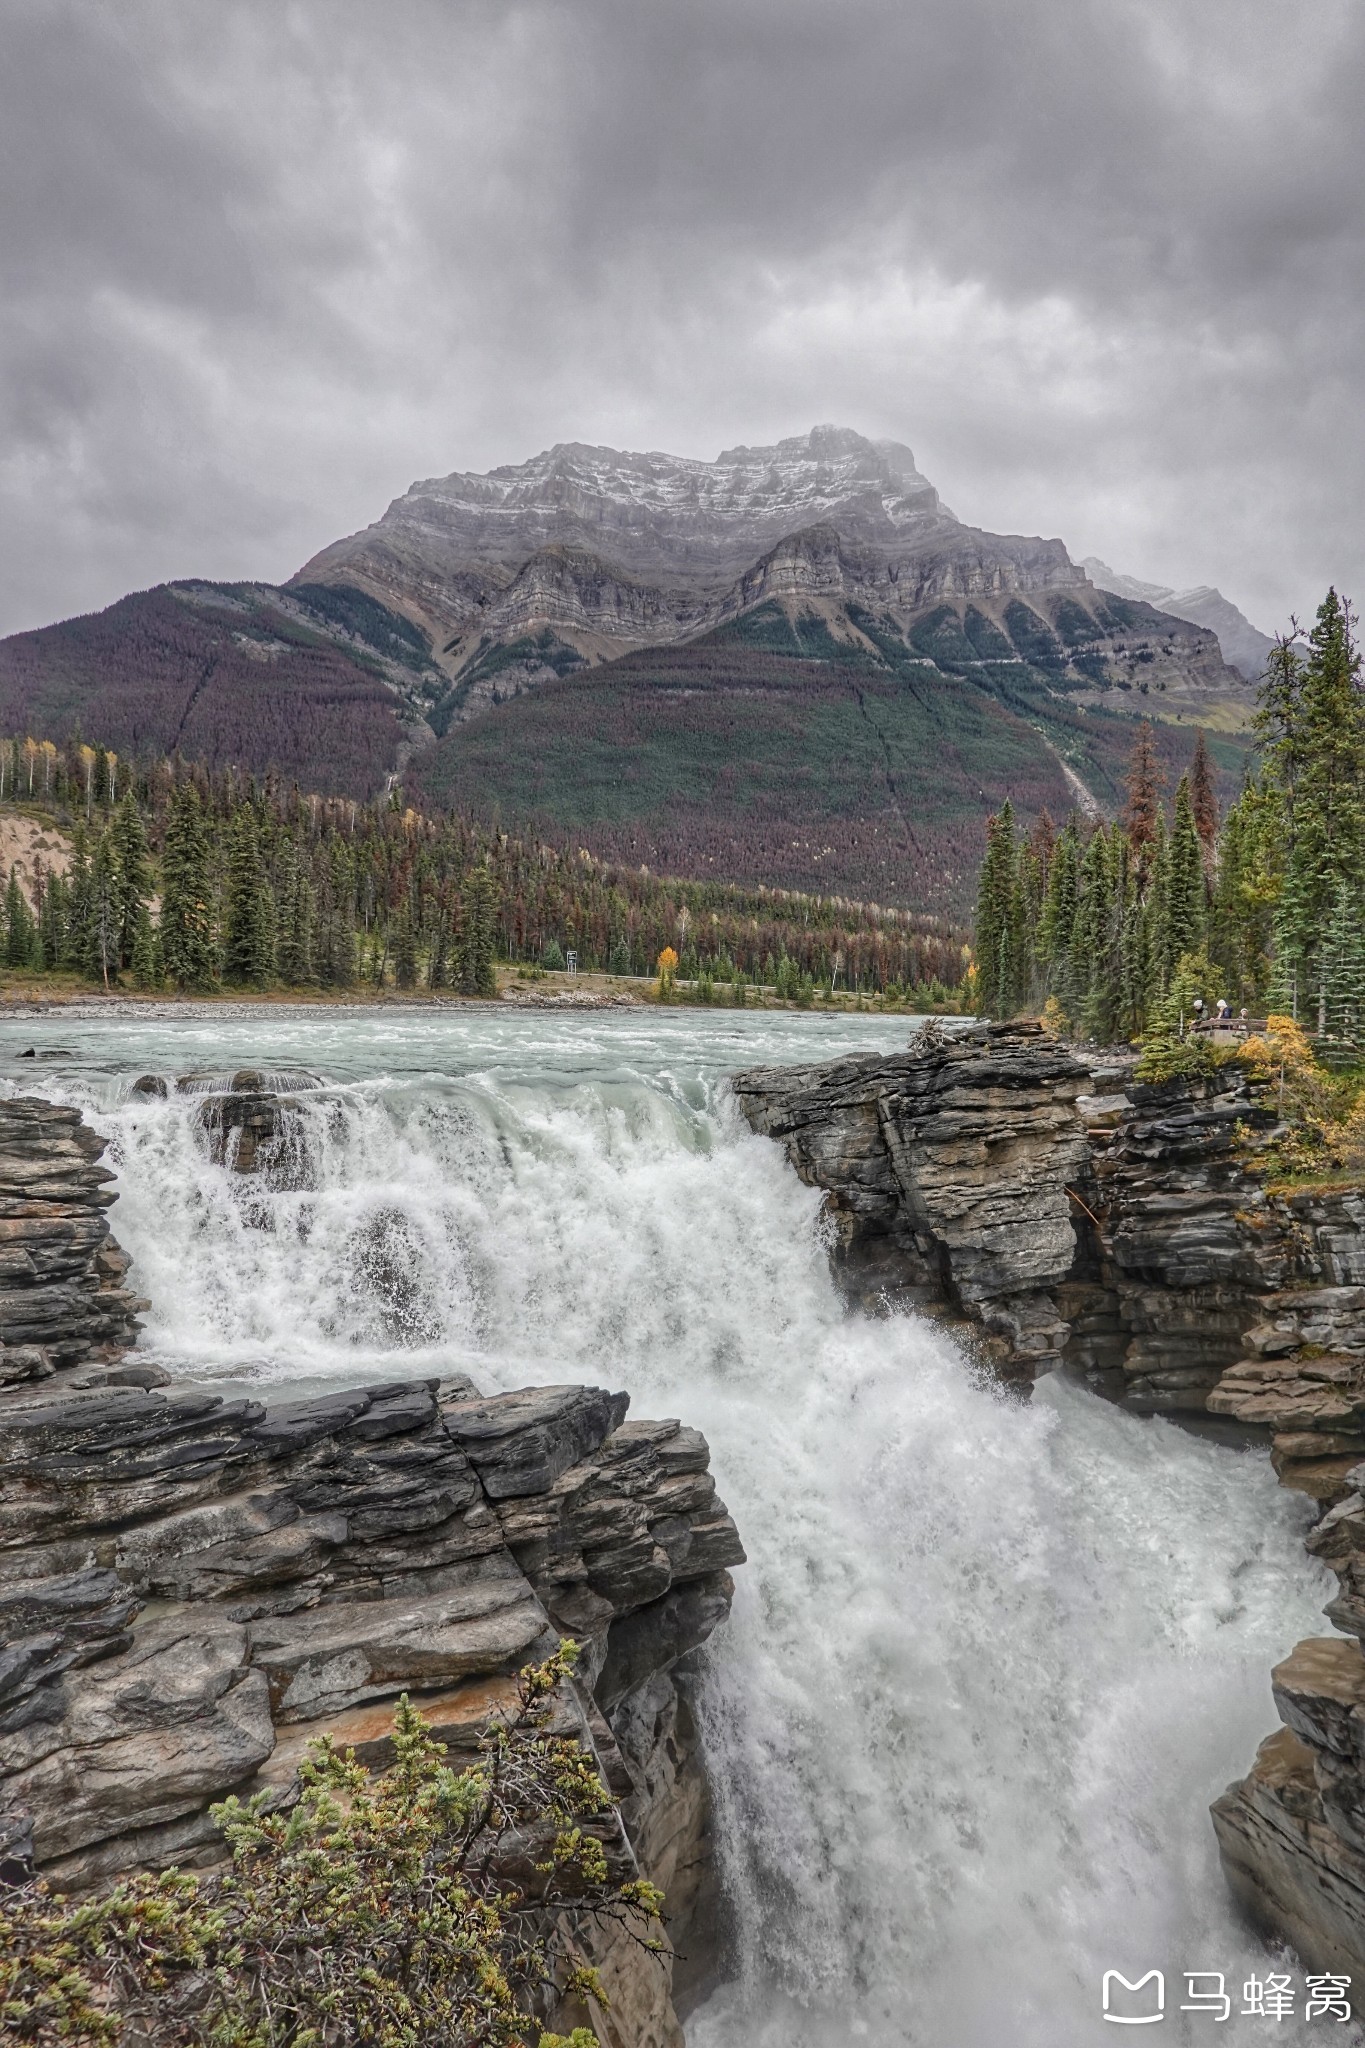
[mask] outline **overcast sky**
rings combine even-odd
[[[0,631],[41,623],[172,576],[284,578],[325,542],[368,522],[414,478],[520,460],[559,439],[702,455],[833,421],[906,441],[959,516],[1000,531],[1040,532],[1153,581],[1217,583],[1267,629],[1313,606],[1330,579],[1364,600],[1365,0],[548,0],[541,5],[426,0],[0,0]]]

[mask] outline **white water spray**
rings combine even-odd
[[[1102,1970],[1167,1972],[1168,2014],[1160,2039],[1199,2042],[1215,2022],[1177,2012],[1185,1969],[1223,1971],[1235,2003],[1226,2041],[1316,2039],[1319,2031],[1238,2016],[1242,1984],[1276,1965],[1233,1916],[1218,1869],[1207,1805],[1275,1724],[1267,1671],[1305,1633],[1321,1632],[1325,1577],[1302,1553],[1303,1505],[1277,1487],[1267,1462],[1127,1417],[1060,1382],[1020,1406],[976,1383],[955,1343],[914,1318],[869,1321],[843,1312],[819,1242],[817,1199],[725,1103],[715,1029],[662,1022],[656,1043],[578,1028],[572,1060],[485,1025],[473,1049],[449,1019],[445,1079],[388,1053],[388,1067],[298,1098],[302,1186],[267,1192],[208,1163],[189,1098],[129,1100],[126,1082],[151,1053],[61,1078],[112,1136],[121,1183],[116,1229],[153,1304],[146,1344],[164,1362],[219,1381],[320,1389],[343,1379],[463,1368],[487,1388],[575,1378],[629,1388],[637,1414],[677,1414],[708,1432],[716,1475],[749,1548],[731,1625],[710,1647],[704,1699],[736,1974],[688,2024],[692,2048],[833,2048],[850,2040],[940,2048],[1062,2048],[1114,2038],[1099,2014]],[[822,1056],[798,1021],[765,1023],[750,1058]],[[256,1058],[308,1063],[294,1041]]]

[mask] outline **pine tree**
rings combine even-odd
[[[1203,951],[1182,953],[1174,965],[1155,1020],[1157,1034],[1170,1040],[1184,1036],[1198,1015],[1209,1016],[1213,1013],[1218,997],[1224,993],[1223,982],[1218,970]],[[1202,1005],[1202,1011],[1196,1011],[1196,1003]]]
[[[264,987],[272,980],[275,969],[275,918],[274,903],[260,850],[257,818],[249,804],[240,805],[233,820],[224,895],[223,938],[223,978],[230,985]]]
[[[161,976],[157,940],[148,905],[143,901],[138,907],[130,955],[130,963],[135,985],[141,990],[152,990],[160,984]]]
[[[211,843],[202,805],[192,782],[181,782],[173,791],[162,856],[162,901],[160,935],[165,975],[181,990],[204,990],[213,984],[216,966],[210,880]]]
[[[107,827],[100,835],[90,864],[89,905],[84,972],[92,978],[100,978],[107,989],[112,974],[116,981],[120,965],[123,903],[123,881],[112,829]]]
[[[1343,885],[1359,899],[1365,874],[1365,714],[1360,685],[1360,658],[1354,646],[1350,610],[1329,589],[1311,633],[1308,659],[1302,666],[1292,712],[1276,761],[1287,798],[1286,867],[1276,921],[1276,951],[1296,1004],[1311,993],[1316,1001],[1318,1031],[1326,1030],[1327,978],[1322,952],[1326,929]],[[1292,764],[1292,779],[1286,779],[1286,763]]]
[[[1321,1004],[1326,1030],[1336,1037],[1359,1044],[1365,1017],[1365,922],[1362,917],[1365,906],[1354,894],[1345,878],[1339,883],[1337,895],[1320,947],[1322,993]]]
[[[1017,1004],[1022,941],[1013,809],[1008,798],[999,812],[988,818],[986,853],[981,872],[975,934],[978,1009],[981,1014],[999,1017],[1012,1015]]]
[[[118,805],[109,829],[118,876],[119,965],[131,963],[140,910],[152,893],[153,882],[143,821],[131,785]]]
[[[461,901],[461,926],[458,963],[458,985],[461,992],[468,995],[487,997],[497,996],[497,987],[494,963],[495,941],[496,886],[489,866],[485,860],[476,863],[467,876]]]
[[[1182,956],[1201,951],[1205,933],[1205,889],[1202,847],[1196,827],[1189,778],[1183,776],[1177,790],[1163,907],[1163,981],[1168,985]]]

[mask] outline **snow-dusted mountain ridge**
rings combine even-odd
[[[769,445],[727,447],[713,461],[564,441],[522,463],[419,480],[368,527],[325,548],[291,581],[359,591],[419,627],[452,687],[433,715],[438,733],[513,693],[640,649],[681,645],[750,620],[750,638],[817,616],[835,645],[884,664],[888,644],[933,664],[941,657],[973,673],[1018,661],[1060,676],[1073,699],[1133,690],[1161,700],[1164,715],[1208,714],[1242,687],[1225,669],[1214,635],[1149,609],[1102,600],[1060,539],[993,533],[960,523],[901,442],[824,424]]]
[[[893,441],[873,442],[846,428],[822,426],[767,447],[735,446],[709,462],[657,452],[636,453],[583,443],[561,443],[521,464],[419,481],[390,505],[380,521],[341,549],[367,538],[422,539],[459,547],[472,558],[519,566],[527,553],[546,546],[587,548],[608,555],[615,566],[651,577],[706,572],[732,577],[789,532],[812,524],[831,523],[848,539],[886,543],[957,523],[917,467],[911,449]]]

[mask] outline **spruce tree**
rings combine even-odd
[[[1219,837],[1218,866],[1210,912],[1208,949],[1211,958],[1224,974],[1234,1008],[1260,1009],[1270,985],[1273,911],[1278,890],[1276,846],[1277,804],[1261,787],[1248,783],[1224,820]]]
[[[1326,930],[1343,886],[1359,900],[1365,880],[1365,711],[1360,684],[1360,658],[1354,646],[1350,610],[1330,589],[1318,612],[1293,706],[1294,720],[1281,743],[1278,761],[1287,804],[1286,863],[1275,934],[1282,975],[1296,1003],[1310,997],[1315,1001],[1317,1030],[1327,1029],[1328,978],[1323,952]],[[1292,763],[1292,780],[1285,779],[1285,763]]]
[[[1048,996],[1055,997],[1068,1019],[1074,1017],[1084,991],[1075,989],[1072,980],[1072,942],[1079,906],[1079,828],[1073,814],[1059,834],[1053,854],[1038,932],[1037,952]]]
[[[44,971],[55,971],[63,968],[67,961],[70,908],[70,894],[66,879],[54,872],[47,878],[39,924]]]
[[[107,989],[111,975],[117,979],[121,958],[123,900],[123,881],[112,827],[100,833],[90,865],[89,917],[86,932],[86,950],[83,968],[88,977],[101,979]]]
[[[72,858],[69,873],[69,903],[64,938],[64,948],[60,963],[64,970],[83,975],[89,971],[87,965],[91,941],[92,917],[90,860],[84,826],[78,823],[73,833]]]
[[[275,909],[261,853],[256,815],[250,804],[239,806],[232,825],[224,894],[223,939],[223,978],[230,985],[264,987],[273,979],[275,968]]]
[[[1145,1011],[1147,1015],[1156,1015],[1170,979],[1170,957],[1168,943],[1168,927],[1170,864],[1170,841],[1162,815],[1158,820],[1157,835],[1147,851],[1148,869],[1146,885],[1147,925],[1147,980],[1145,990]]]
[[[458,961],[458,984],[462,994],[485,997],[496,997],[495,947],[496,886],[487,861],[482,859],[469,871],[462,894],[460,939]]]
[[[1365,922],[1361,919],[1365,907],[1346,880],[1342,879],[1320,946],[1321,1009],[1326,1031],[1335,1037],[1359,1044],[1365,1019]]]
[[[152,893],[153,880],[142,818],[131,785],[117,807],[109,830],[118,876],[119,964],[124,965],[131,963],[140,911]]]
[[[1021,935],[1018,930],[1017,864],[1012,803],[1007,799],[1000,811],[988,818],[986,855],[981,870],[975,937],[975,953],[977,968],[977,1006],[980,1014],[1000,1017],[1012,1014],[1016,1004]]]
[[[277,904],[277,966],[280,979],[289,987],[309,986],[316,980],[315,951],[316,898],[311,879],[292,842],[286,841],[281,854],[279,890]]]
[[[1118,1001],[1121,985],[1119,955],[1121,912],[1116,867],[1123,835],[1116,830],[1113,839],[1102,824],[1092,834],[1081,863],[1078,908],[1072,934],[1068,979],[1077,1000],[1077,1021],[1086,1036],[1102,1043],[1112,1042],[1118,1030]]]
[[[1140,725],[1130,757],[1125,785],[1126,799],[1122,821],[1125,832],[1136,859],[1140,882],[1145,882],[1155,850],[1160,825],[1163,781],[1161,765],[1155,749],[1152,724],[1145,719]]]
[[[1140,892],[1138,860],[1125,839],[1125,872],[1119,942],[1119,1035],[1130,1040],[1142,1032],[1149,1012],[1156,975],[1154,967],[1156,913],[1150,894]]]
[[[162,906],[159,931],[165,974],[181,990],[203,990],[212,986],[216,968],[211,892],[211,843],[202,805],[193,783],[181,782],[172,793],[162,859]]]
[[[1182,777],[1177,792],[1163,907],[1163,980],[1168,985],[1182,956],[1201,951],[1205,933],[1205,891],[1203,851],[1196,826],[1189,777]]]
[[[130,964],[135,985],[141,990],[152,990],[158,986],[161,979],[157,940],[148,905],[143,901],[138,907],[130,955]]]
[[[427,987],[434,992],[447,986],[450,978],[450,932],[448,915],[444,906],[438,905],[432,920],[429,942],[427,968]]]

